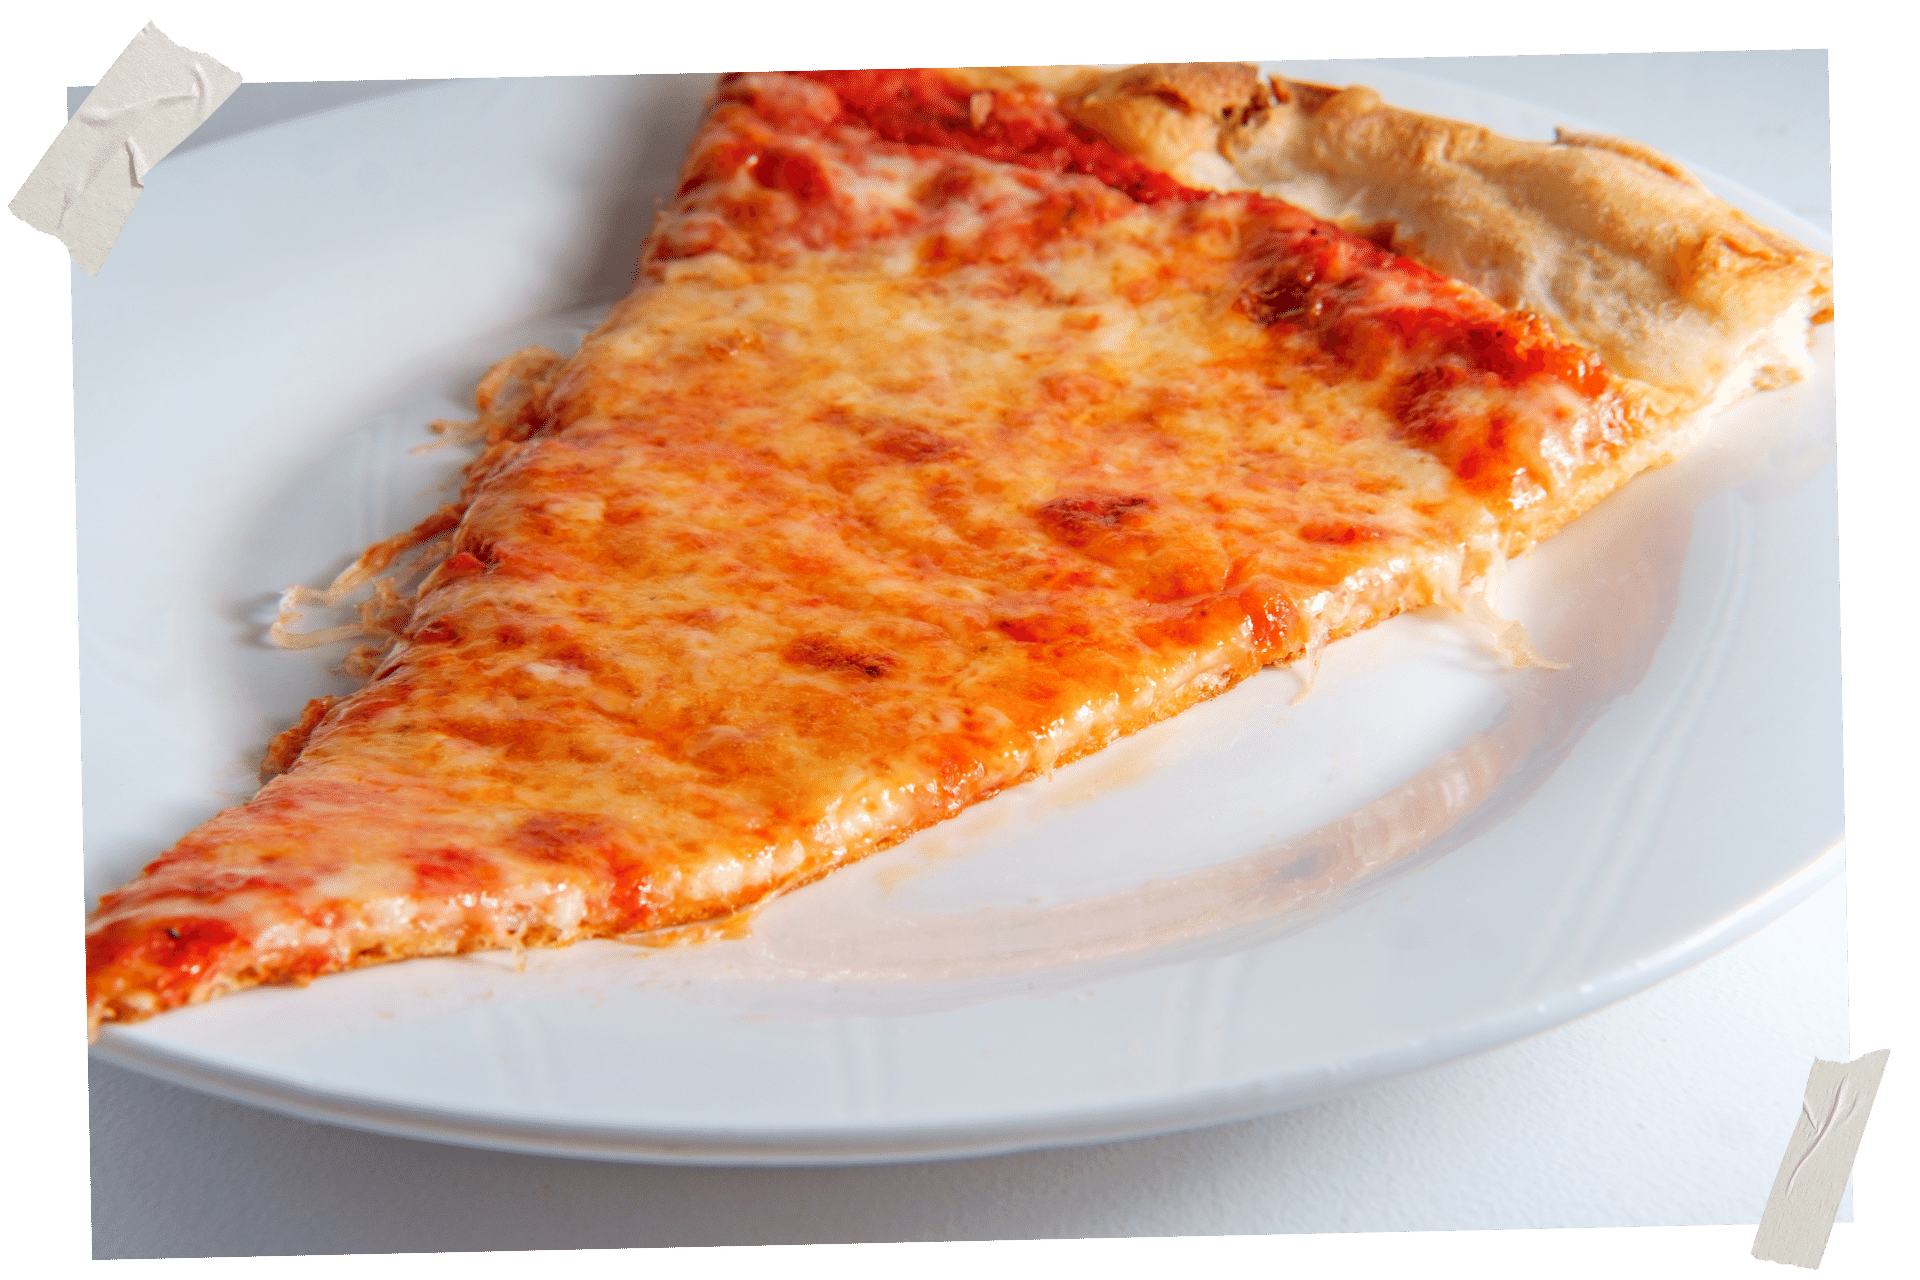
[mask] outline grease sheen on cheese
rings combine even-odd
[[[1504,557],[1553,525],[1556,500],[1636,446],[1645,427],[1598,361],[1471,291],[1277,201],[1254,194],[1203,195],[1150,171],[1061,116],[1038,91],[952,97],[937,77],[882,82],[846,75],[730,77],[626,298],[570,361],[525,355],[485,393],[499,403],[447,558],[428,580],[399,643],[364,689],[320,715],[296,761],[250,802],[215,817],[101,905],[89,943],[93,1019],[134,1018],[229,989],[412,955],[564,942],[717,918],[814,878],[998,791],[1403,609],[1458,599]]]

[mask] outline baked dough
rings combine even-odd
[[[1365,86],[1342,89],[1263,77],[1250,65],[1128,68],[1093,83],[1067,104],[1078,118],[1162,168],[1224,190],[1250,185],[1350,228],[1388,237],[1395,250],[1472,285],[1506,307],[1527,310],[1600,353],[1611,369],[1663,393],[1662,410],[1680,416],[1717,409],[1748,391],[1793,381],[1807,372],[1807,325],[1831,320],[1831,262],[1717,199],[1679,165],[1640,143],[1562,129],[1553,143],[1507,139],[1479,126],[1394,108]]]
[[[1251,188],[1349,109],[1399,128],[1363,95],[1310,97],[1233,65],[1097,71],[865,72],[728,76],[644,255],[636,287],[570,359],[536,349],[503,361],[479,388],[481,450],[457,503],[365,554],[337,587],[379,582],[359,624],[384,642],[359,693],[316,703],[270,750],[266,786],[184,838],[100,906],[89,927],[89,1025],[137,1019],[226,992],[413,956],[572,942],[723,918],[825,874],[986,797],[1400,611],[1435,603],[1476,610],[1504,561],[1680,446],[1714,392],[1608,370],[1567,315],[1634,316],[1644,299],[1604,300],[1632,259],[1542,320]],[[1695,252],[1684,298],[1716,299],[1801,342],[1817,276],[1805,252],[1781,247],[1763,270]],[[1341,212],[1360,219],[1427,209],[1453,169],[1388,148]],[[1441,256],[1479,242],[1437,213],[1393,239]],[[1694,203],[1707,198],[1640,157],[1590,145],[1555,150],[1653,175]],[[1399,164],[1414,194],[1396,202],[1372,192]],[[1524,204],[1529,186],[1486,183],[1498,208]],[[1558,229],[1572,216],[1564,199],[1524,224]],[[415,593],[395,589],[407,554],[427,576]],[[1674,304],[1682,336],[1707,323]]]

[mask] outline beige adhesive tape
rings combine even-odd
[[[64,241],[75,263],[96,276],[144,188],[144,179],[150,168],[194,132],[242,83],[242,77],[208,56],[176,45],[150,23],[139,33],[101,79],[32,172],[8,208],[23,221]]]
[[[1811,1268],[1819,1266],[1851,1171],[1867,1118],[1890,1052],[1883,1049],[1846,1064],[1815,1059],[1805,1091],[1802,1108],[1759,1225],[1752,1252],[1755,1258]]]

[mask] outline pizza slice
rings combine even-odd
[[[1716,406],[1805,368],[1807,323],[1828,298],[1825,260],[1750,224],[1658,158],[1618,143],[1526,144],[1385,108],[1367,94],[1269,82],[1245,66],[877,72],[726,76],[628,296],[570,359],[536,348],[503,361],[479,390],[481,447],[457,504],[362,556],[326,598],[375,582],[362,627],[381,634],[359,693],[320,701],[273,746],[260,793],[193,831],[97,908],[88,933],[90,1029],[242,989],[406,957],[565,943],[725,918],[903,838],[995,793],[1399,612],[1433,603],[1477,609],[1502,564],[1686,442]]]

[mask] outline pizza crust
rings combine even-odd
[[[1226,191],[1248,188],[1219,149],[1224,127],[1272,104],[1267,83],[1254,66],[1243,63],[1198,63],[1190,64],[1147,64],[1116,70],[1087,67],[959,68],[947,74],[981,91],[1039,89],[1051,94],[1070,116],[1149,165],[1195,188]]]
[[[1063,103],[1076,118],[1152,165],[1193,184],[1221,190],[1254,187],[1351,229],[1390,234],[1394,250],[1475,287],[1505,307],[1532,311],[1566,337],[1593,348],[1616,374],[1646,385],[1662,415],[1678,420],[1718,408],[1748,390],[1780,385],[1806,374],[1806,326],[1831,319],[1831,262],[1725,204],[1674,162],[1641,143],[1561,129],[1554,143],[1506,139],[1483,127],[1394,108],[1364,86],[1342,89],[1263,77],[1249,64],[1138,67],[1108,74]]]
[[[1823,259],[1738,219],[1669,162],[1611,140],[1524,144],[1384,107],[1368,93],[1272,83],[1242,64],[972,71],[938,87],[945,119],[1044,125],[1040,165],[997,165],[961,149],[863,151],[830,129],[840,99],[804,76],[748,76],[726,83],[628,298],[571,360],[532,350],[499,364],[478,393],[484,440],[457,506],[374,548],[318,599],[333,601],[419,543],[439,559],[413,596],[384,586],[362,621],[398,641],[351,699],[313,704],[271,759],[284,775],[185,838],[96,913],[88,948],[91,1029],[250,986],[411,956],[546,944],[721,917],[815,878],[1016,783],[1408,608],[1441,601],[1510,632],[1483,601],[1503,562],[1688,443],[1710,410],[1754,383],[1789,376],[1824,288]],[[1567,255],[1592,251],[1565,200],[1528,203],[1526,174],[1550,183],[1564,154],[1622,166],[1708,229],[1666,292],[1617,284],[1660,269],[1644,236],[1587,292],[1563,289]],[[1539,232],[1541,262],[1506,271],[1541,325],[1269,199],[1195,201],[1195,188],[1253,186],[1363,222],[1396,221],[1401,253],[1469,259],[1450,273],[1497,295],[1502,259],[1474,247],[1509,224]],[[1625,377],[1613,356],[1642,304],[1723,329],[1718,381],[1675,385]],[[905,217],[920,272],[839,267],[846,245],[897,235]],[[1313,289],[1312,316],[1354,314],[1366,360],[1338,357],[1339,332],[1296,321]],[[1349,170],[1314,158],[1349,125],[1380,146]],[[1103,167],[1050,178],[1047,164],[1085,143]],[[1581,304],[1605,313],[1587,350],[1544,333],[1577,331]],[[1459,380],[1417,383],[1437,339]]]
[[[1246,186],[1224,160],[1219,144],[1223,133],[1267,112],[1272,103],[1265,83],[1256,70],[1245,64],[1152,64],[1134,67],[1106,76],[1070,103],[1073,116],[1141,159],[1193,186],[1227,191]]]

